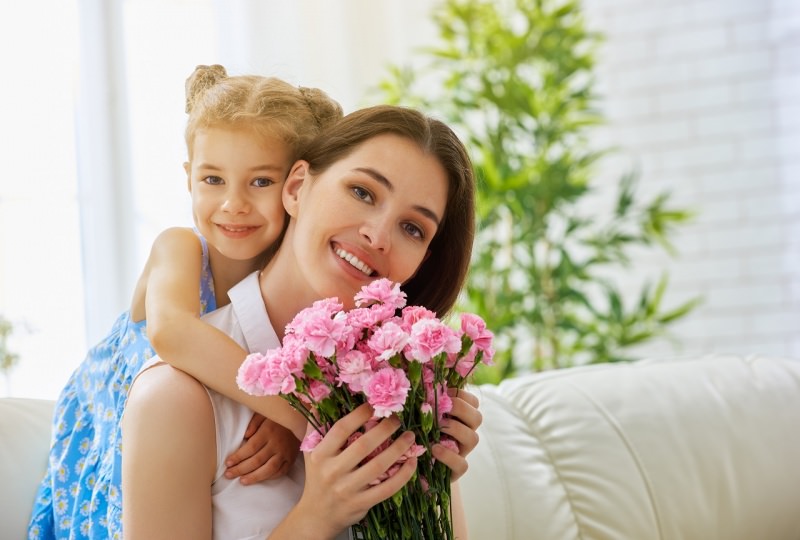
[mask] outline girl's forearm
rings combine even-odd
[[[233,400],[243,404],[266,417],[290,429],[300,441],[305,436],[306,420],[284,400],[278,396],[259,397],[248,394],[240,389],[235,381],[238,371],[248,352],[221,330],[195,317],[191,319],[165,321],[156,329],[148,329],[151,343],[161,359],[172,366],[189,374],[208,387]]]

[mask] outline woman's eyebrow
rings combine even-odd
[[[394,185],[382,174],[373,168],[367,167],[356,167],[354,170],[368,175],[386,187],[391,192],[395,191]],[[414,205],[413,208],[417,211],[424,215],[434,222],[438,228],[440,224],[440,219],[435,212],[424,206]]]

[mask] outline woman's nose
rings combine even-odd
[[[377,250],[384,251],[388,251],[391,246],[391,228],[387,220],[377,219],[363,224],[360,231],[362,235],[367,241],[370,247]]]

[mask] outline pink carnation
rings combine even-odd
[[[406,353],[409,358],[422,363],[426,363],[440,353],[455,353],[461,350],[461,341],[454,330],[437,319],[423,319],[415,322],[411,329],[409,345]]]
[[[301,327],[311,314],[332,318],[335,314],[343,309],[343,305],[335,298],[327,298],[315,301],[311,306],[300,311],[286,327],[286,334],[294,333]]]
[[[248,355],[237,373],[237,385],[249,394],[261,396],[268,395],[288,394],[294,392],[296,385],[294,377],[296,366],[290,361],[285,361],[286,357],[292,358],[290,353],[281,349],[271,349],[264,354],[254,353]]]
[[[361,289],[361,291],[355,295],[355,304],[359,307],[373,303],[378,303],[390,305],[393,310],[403,308],[406,304],[406,294],[400,288],[400,284],[385,278],[381,278],[372,282]]]
[[[373,406],[375,417],[388,417],[394,412],[398,412],[402,410],[410,388],[410,382],[403,370],[387,367],[377,371],[370,380],[365,390],[369,403]]]
[[[394,306],[390,304],[377,303],[373,304],[368,308],[373,318],[383,324],[388,320],[394,318],[396,310]]]
[[[323,436],[318,431],[314,429],[309,431],[304,438],[300,446],[300,451],[304,452],[310,452],[315,449],[318,444],[322,441]]]
[[[486,328],[485,321],[480,317],[471,313],[465,313],[461,315],[461,329],[464,334],[471,339],[471,340],[478,349],[484,351],[490,349],[493,338],[493,333]]]
[[[365,386],[369,381],[373,375],[372,364],[368,355],[361,351],[357,350],[353,350],[348,352],[337,360],[339,369],[338,378],[339,382],[347,385],[352,392],[362,392]]]
[[[381,321],[376,317],[374,312],[368,308],[354,308],[346,312],[347,323],[354,331],[359,332],[363,330],[370,330]]]
[[[259,353],[252,353],[247,356],[239,368],[236,381],[239,388],[251,395],[262,396],[266,394],[260,380],[266,363],[266,357]]]
[[[449,355],[446,364],[446,368],[454,369],[463,378],[469,375],[474,367],[477,349],[474,345],[462,356],[454,354]]]
[[[316,380],[310,380],[308,383],[308,392],[310,399],[314,402],[320,402],[331,394],[331,388],[326,384],[320,381]]]
[[[296,337],[303,340],[306,348],[310,351],[320,356],[327,357],[333,356],[340,340],[348,334],[345,322],[345,317],[331,316],[329,304],[322,304],[315,307],[305,309],[301,313],[303,317],[297,316],[293,322],[293,329]]]
[[[377,328],[367,343],[370,349],[374,351],[380,360],[388,360],[402,351],[409,339],[409,335],[397,323],[391,322],[386,322]]]
[[[456,453],[460,453],[460,449],[457,442],[453,439],[446,435],[443,435],[439,443],[440,444]]]
[[[421,306],[406,306],[402,312],[402,318],[404,326],[409,329],[418,321],[424,319],[435,319],[437,314]]]
[[[426,387],[426,400],[430,407],[435,409],[437,413],[439,422],[443,419],[444,415],[451,412],[453,405],[451,397],[447,394],[447,388],[444,384],[436,385],[435,396],[434,393],[434,387],[431,385]]]

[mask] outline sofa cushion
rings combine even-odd
[[[775,539],[800,538],[800,428],[800,363],[788,360],[715,356],[697,359],[598,365],[528,375],[505,381],[498,387],[485,386],[478,389],[484,419],[479,447],[470,455],[470,469],[461,481],[472,538],[515,539],[742,539]]]
[[[2,538],[15,539],[26,538],[26,530],[37,488],[45,472],[50,441],[51,427],[54,403],[47,400],[4,398],[0,400],[0,480],[0,527]]]

